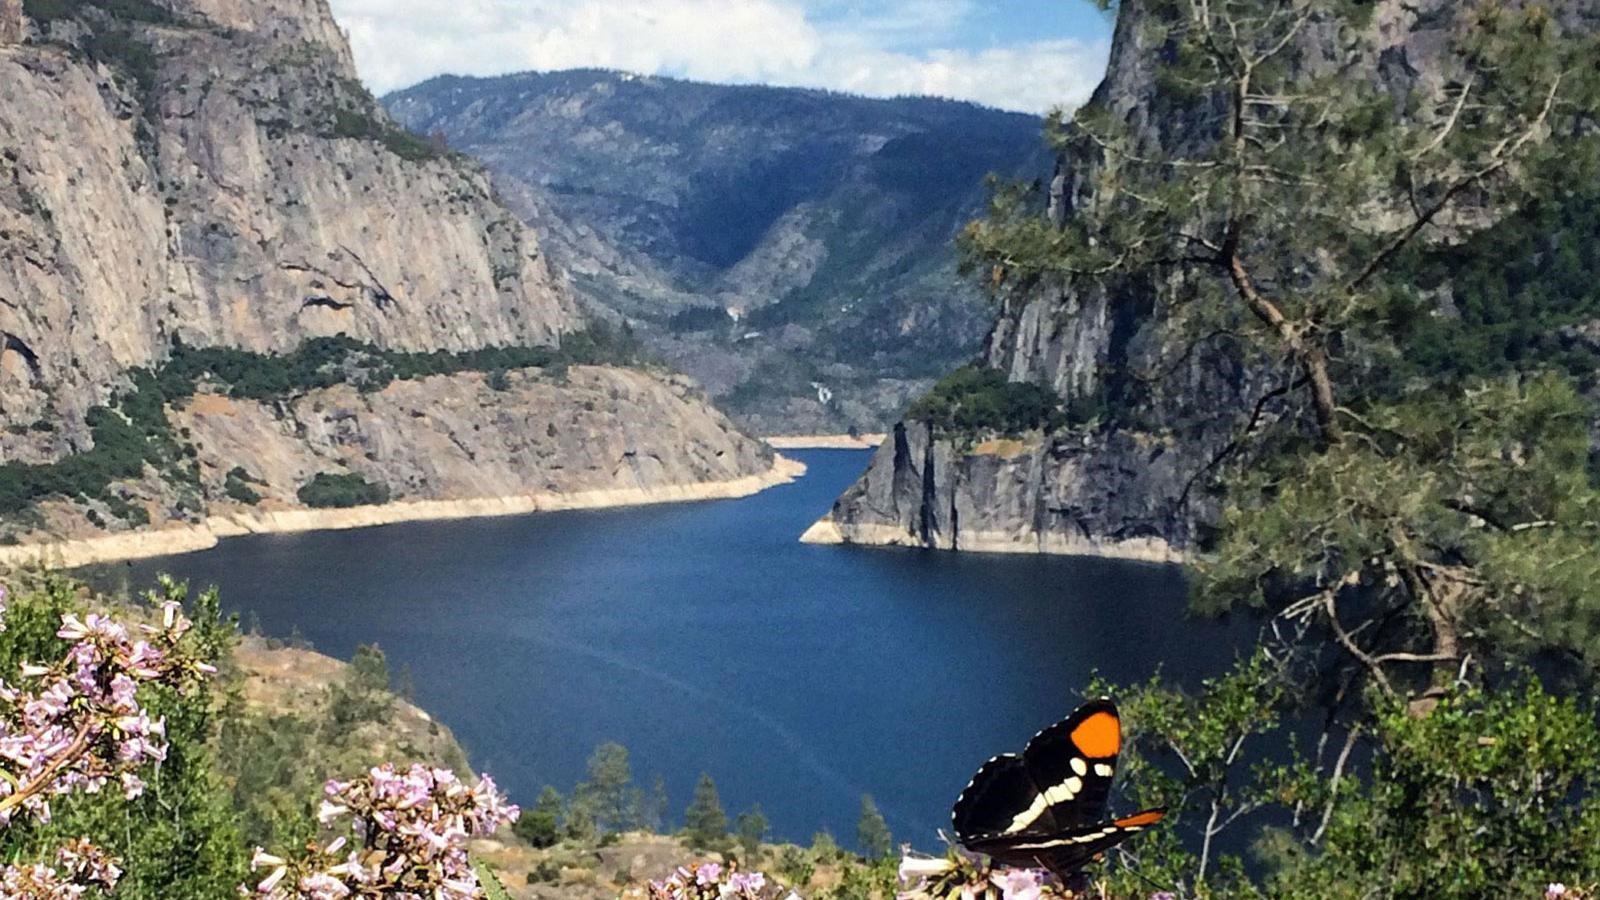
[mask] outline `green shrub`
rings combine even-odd
[[[330,725],[337,731],[347,731],[362,723],[382,721],[392,710],[395,697],[390,692],[390,680],[385,654],[377,646],[361,645],[357,650],[342,680],[330,687],[328,708]]]
[[[71,18],[76,12],[79,5],[75,0],[24,0],[24,12],[28,17],[41,24],[47,24],[53,21]]]
[[[379,143],[396,156],[408,161],[417,162],[441,158],[449,154],[438,144],[367,111],[340,107],[331,111],[329,124],[323,132],[323,137],[364,140]]]
[[[236,467],[227,474],[224,487],[225,493],[230,499],[249,505],[258,505],[262,498],[250,485],[262,483],[252,477],[248,471],[242,467]]]
[[[668,321],[668,328],[675,333],[704,332],[726,327],[733,321],[722,307],[692,307],[674,314]]]
[[[540,849],[551,847],[559,841],[561,834],[561,822],[565,805],[560,794],[554,787],[545,786],[533,807],[525,810],[513,827],[514,833],[532,846]]]
[[[163,470],[177,471],[183,452],[165,416],[165,401],[152,374],[140,369],[132,373],[133,389],[117,394],[110,406],[94,407],[86,416],[93,442],[93,449],[47,465],[16,463],[0,464],[0,515],[15,515],[47,496],[81,497],[106,502],[121,519],[143,515],[142,507],[135,513],[124,502],[125,516],[108,489],[113,482],[141,477],[147,464]]]
[[[390,492],[386,486],[370,483],[361,476],[353,473],[342,474],[320,473],[297,491],[298,500],[306,506],[314,508],[350,508],[362,506],[381,505],[390,501]]]
[[[966,366],[940,381],[931,392],[913,405],[908,414],[910,418],[924,422],[943,432],[971,437],[987,434],[1018,435],[1037,430],[1053,431],[1069,424],[1069,418],[1062,408],[1061,398],[1050,389],[1036,384],[1011,382],[999,371],[985,367]]]
[[[797,888],[803,888],[808,885],[815,873],[816,867],[805,850],[791,845],[783,848],[779,853],[776,869],[787,883]]]

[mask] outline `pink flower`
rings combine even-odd
[[[764,874],[757,872],[742,872],[709,862],[692,869],[680,866],[667,880],[649,882],[648,900],[760,900],[768,891],[769,882]]]
[[[469,789],[452,771],[416,765],[402,771],[388,764],[371,768],[365,775],[347,782],[329,781],[318,817],[326,824],[348,816],[365,842],[361,854],[351,851],[341,858],[346,843],[340,838],[321,850],[314,848],[284,865],[287,880],[258,885],[256,892],[279,900],[330,900],[358,893],[471,900],[480,896],[479,885],[464,848],[471,837],[490,833],[513,820],[518,812],[487,777]],[[258,859],[281,860],[258,853]]]
[[[175,618],[175,627],[156,632],[150,641],[130,642],[127,629],[105,614],[64,614],[56,637],[68,642],[55,664],[21,666],[23,688],[0,683],[0,826],[8,825],[21,816],[49,822],[52,798],[74,792],[97,793],[115,778],[127,798],[137,797],[146,787],[136,768],[166,758],[165,724],[146,713],[138,699],[140,685],[158,683],[181,691],[192,683],[200,665],[180,642],[185,623]],[[82,897],[92,886],[112,887],[121,875],[118,865],[87,843],[74,840],[59,850],[56,865],[15,863],[0,868],[0,897],[51,900]]]
[[[991,875],[991,881],[1001,889],[1003,900],[1039,900],[1045,875],[1042,871],[1026,869],[1004,869]]]

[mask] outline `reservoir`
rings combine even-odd
[[[492,773],[518,803],[530,804],[545,783],[569,794],[597,743],[616,740],[629,748],[636,781],[647,788],[658,773],[667,781],[670,820],[679,821],[700,772],[713,776],[730,817],[759,802],[777,838],[805,842],[824,829],[852,847],[862,794],[872,794],[899,840],[934,852],[956,796],[986,757],[1020,748],[1032,734],[1073,709],[1096,674],[1124,683],[1147,679],[1158,670],[1188,682],[1221,671],[1253,632],[1249,625],[1193,621],[1185,615],[1185,582],[1176,567],[1083,558],[978,555],[801,545],[796,539],[866,467],[865,451],[790,451],[811,468],[799,482],[735,501],[391,526],[367,530],[237,538],[203,553],[99,568],[92,580],[148,588],[159,571],[222,589],[225,606],[273,637],[302,636],[322,652],[348,659],[361,643],[381,646],[395,675],[408,670],[418,704],[454,729],[478,770]]]

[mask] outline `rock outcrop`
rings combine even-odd
[[[877,454],[870,470],[807,535],[807,540],[994,551],[1084,553],[1159,559],[1191,552],[1220,513],[1204,486],[1207,474],[1273,386],[1267,361],[1250,358],[1225,331],[1197,340],[1160,312],[1191,286],[1183,278],[1121,277],[1071,289],[1047,283],[1007,300],[987,341],[984,362],[1014,381],[1049,385],[1069,404],[1099,404],[1116,410],[1110,426],[1033,435],[1006,453],[931,434],[926,425],[908,421]],[[1148,47],[1147,4],[1130,0],[1121,4],[1108,73],[1092,101],[1133,128],[1136,146],[1146,152],[1208,144],[1215,137],[1193,108],[1176,108],[1156,98],[1158,48]],[[1413,3],[1379,0],[1372,14],[1375,54],[1350,68],[1397,90],[1436,82],[1453,6],[1446,0]],[[1099,159],[1059,159],[1046,214],[1059,222],[1095,199],[1089,191]],[[1332,35],[1313,30],[1304,39],[1304,65],[1322,66],[1343,53]]]
[[[181,0],[167,17],[153,12],[131,21],[84,3],[80,17],[32,23],[31,40],[0,49],[0,325],[6,345],[0,380],[0,415],[7,423],[59,420],[69,442],[88,407],[103,401],[125,370],[161,360],[175,338],[190,344],[282,352],[310,336],[345,333],[395,349],[462,349],[495,344],[549,344],[581,320],[528,230],[492,200],[485,174],[395,128],[356,80],[347,45],[323,0]]]
[[[23,5],[22,0],[0,0],[0,45],[19,43],[23,39],[24,31]]]
[[[1181,541],[1175,540],[1166,497],[1182,491],[1185,473],[1171,440],[1133,433],[1083,435],[1077,444],[1063,439],[992,440],[967,449],[939,440],[926,423],[900,424],[878,451],[865,476],[840,499],[830,517],[816,524],[803,539],[812,544],[854,543],[982,552],[1081,554],[1164,562],[1182,558]]]
[[[534,492],[573,493],[613,489],[649,489],[735,479],[770,469],[773,457],[706,405],[690,381],[613,368],[578,366],[559,379],[531,370],[510,373],[495,387],[483,375],[467,374],[398,382],[374,394],[339,385],[271,405],[204,394],[174,413],[174,425],[190,433],[208,492],[222,496],[227,473],[240,466],[248,471],[265,509],[294,507],[298,489],[319,473],[357,473],[401,500],[442,500],[518,496]]]
[[[357,81],[349,47],[325,0],[138,0],[39,5],[38,19],[22,20],[18,0],[0,0],[0,462],[52,463],[92,446],[87,414],[127,387],[131,370],[160,366],[175,345],[239,348],[265,354],[291,351],[308,338],[341,334],[393,351],[555,346],[588,322],[531,231],[497,201],[479,165],[398,127]],[[264,404],[232,404],[208,396],[168,414],[202,468],[201,485],[165,484],[155,473],[116,488],[120,496],[148,510],[152,523],[201,523],[225,497],[217,474],[242,465],[266,482],[266,505],[289,506],[304,479],[319,472],[364,471],[399,498],[439,500],[546,491],[659,488],[757,476],[773,468],[772,452],[742,435],[683,383],[638,372],[582,368],[565,378],[512,372],[491,389],[478,374],[400,383],[370,395],[339,387]],[[88,501],[50,502],[26,521],[0,522],[6,540],[89,538],[108,525]]]

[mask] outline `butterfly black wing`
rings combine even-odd
[[[1067,829],[1052,835],[1018,836],[1004,836],[975,840],[967,848],[987,856],[1004,866],[1046,869],[1065,879],[1104,853],[1136,834],[1160,822],[1165,816],[1164,810],[1154,809],[1110,822],[1079,828]]]
[[[953,810],[953,823],[958,839],[969,848],[986,839],[1025,835],[1053,835],[1064,830],[1089,826],[1103,818],[1120,747],[1120,720],[1114,703],[1103,698],[1084,705],[1067,718],[1035,735],[1021,756],[1007,754],[987,761],[962,793]]]
[[[1029,742],[1023,754],[1030,777],[1048,800],[1047,814],[1040,817],[1038,827],[1029,826],[1026,830],[1051,832],[1088,826],[1104,819],[1121,743],[1120,717],[1114,703],[1107,698],[1086,703],[1066,719],[1042,731]]]
[[[1023,757],[1013,754],[1006,754],[991,759],[984,764],[960,795],[953,809],[952,822],[956,834],[964,843],[970,838],[1007,834],[1021,811],[1031,809],[1042,793],[1030,777]]]

